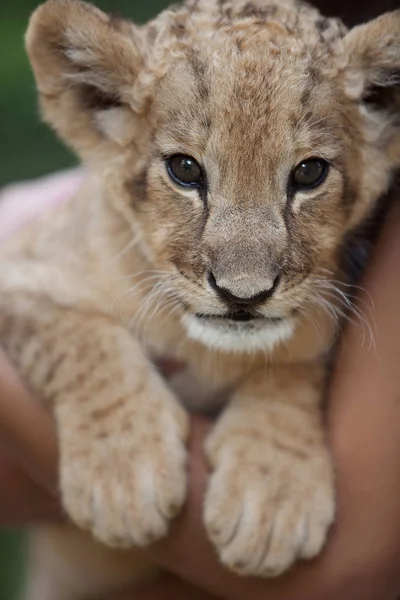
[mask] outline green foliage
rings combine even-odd
[[[0,600],[19,600],[24,583],[25,560],[24,543],[24,535],[20,533],[5,532],[0,535]]]

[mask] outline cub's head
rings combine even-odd
[[[400,162],[400,10],[349,31],[337,20],[323,18],[312,7],[290,0],[193,0],[165,12],[144,27],[111,17],[78,0],[50,0],[34,13],[27,35],[27,47],[37,80],[44,116],[102,179],[108,200],[130,223],[134,234],[140,233],[140,249],[152,272],[160,272],[161,289],[176,302],[189,335],[211,346],[227,349],[271,348],[277,342],[290,337],[301,314],[326,300],[327,279],[335,276],[340,246],[345,235],[365,217],[375,201],[390,183],[391,175]]]

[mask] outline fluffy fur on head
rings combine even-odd
[[[232,305],[210,286],[210,276],[236,299],[261,295],[277,281],[273,294],[248,311],[259,317],[287,319],[286,336],[307,305],[317,301],[322,273],[337,271],[338,250],[345,235],[367,215],[379,195],[386,190],[400,157],[398,72],[400,65],[400,14],[399,10],[348,32],[338,20],[322,18],[315,9],[297,2],[192,0],[166,11],[143,28],[118,20],[79,0],[51,0],[36,11],[27,34],[27,46],[38,84],[44,116],[100,175],[109,204],[115,204],[140,238],[139,250],[148,268],[170,274],[168,290],[189,324],[188,334],[227,351],[231,339],[236,351],[249,332],[249,346],[271,346],[278,328],[265,322],[256,341],[255,328],[230,324],[225,333],[221,321],[211,336],[212,320],[206,326],[195,317],[196,313],[217,316],[232,310]],[[291,187],[291,173],[301,162],[315,157],[325,160],[330,172],[320,186],[304,191]],[[180,186],[168,173],[168,158],[175,155],[187,155],[195,159],[204,173],[201,187]]]

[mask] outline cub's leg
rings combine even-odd
[[[133,551],[126,551],[111,549],[97,542],[88,534],[72,527],[60,525],[41,527],[32,532],[29,551],[28,579],[23,600],[85,600],[91,598],[97,598],[139,580],[156,576],[156,569],[144,561],[142,557]]]
[[[324,379],[322,370],[311,366],[283,368],[252,376],[240,388],[208,439],[207,452],[213,472],[205,502],[205,521],[209,536],[215,545],[223,563],[239,574],[269,576],[277,575],[290,567],[297,558],[311,558],[320,552],[334,517],[334,497],[333,472],[322,420],[321,401]]]
[[[21,292],[0,294],[0,337],[16,367],[27,382],[51,407],[57,424],[60,456],[60,487],[62,502],[68,514],[77,525],[92,532],[98,539],[112,546],[128,547],[145,545],[166,534],[169,523],[184,502],[186,490],[186,455],[187,417],[165,384],[143,355],[139,344],[127,331],[105,315],[57,307],[47,298]]]

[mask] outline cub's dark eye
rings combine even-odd
[[[321,185],[326,178],[329,170],[329,163],[323,159],[313,158],[302,162],[293,170],[291,177],[291,186],[297,190],[310,190]]]
[[[203,180],[203,176],[202,169],[194,158],[184,155],[176,155],[171,157],[167,161],[167,169],[170,176],[174,181],[180,185],[187,187],[199,187]]]

